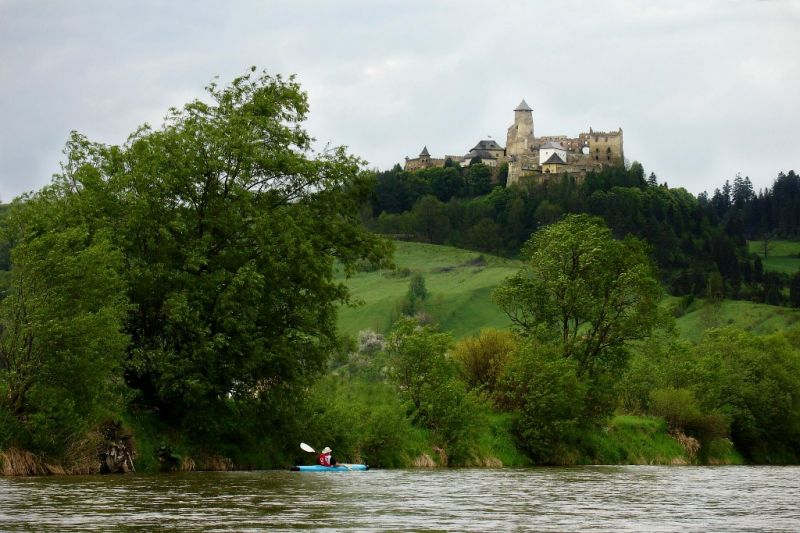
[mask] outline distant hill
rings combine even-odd
[[[490,299],[491,290],[505,278],[517,272],[522,263],[517,261],[446,246],[407,242],[396,242],[395,260],[399,272],[380,271],[359,273],[346,281],[354,297],[363,301],[363,305],[353,308],[341,307],[338,324],[341,332],[350,335],[357,335],[359,331],[369,329],[385,333],[399,314],[399,306],[408,289],[411,273],[423,274],[428,292],[427,310],[444,331],[449,331],[458,339],[487,327],[502,328],[510,326],[510,321]],[[800,310],[741,301],[726,300],[714,306],[707,306],[699,299],[675,322],[681,336],[692,341],[698,341],[706,328],[734,325],[755,333],[769,333],[800,324]],[[791,253],[792,248],[776,244],[788,241],[777,241],[773,251],[777,260],[781,253]],[[678,298],[667,297],[665,304]],[[800,243],[787,243],[796,246],[800,249]]]

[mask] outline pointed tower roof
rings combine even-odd
[[[528,105],[524,99],[523,99],[514,111],[532,111],[532,108]]]
[[[427,149],[427,146],[424,146],[423,149],[419,155],[420,157],[427,156],[429,157],[430,155]]]

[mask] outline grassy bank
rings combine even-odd
[[[599,464],[651,464],[674,465],[697,464],[742,464],[743,460],[727,439],[713,442],[707,450],[697,447],[697,442],[682,435],[673,435],[668,432],[666,422],[660,418],[625,415],[619,415],[612,419],[606,431],[591,435],[591,443],[596,455],[590,461]]]

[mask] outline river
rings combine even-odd
[[[319,531],[528,531],[800,531],[800,467],[702,467],[596,466],[565,468],[392,470],[340,473],[303,473],[283,471],[58,477],[0,478],[0,531],[107,531],[111,530],[210,531],[274,531],[300,529]]]

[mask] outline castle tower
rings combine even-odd
[[[427,146],[424,146],[423,149],[419,155],[419,159],[422,163],[426,164],[429,163],[430,157],[430,155],[427,149]]]
[[[514,124],[508,128],[506,147],[506,154],[508,157],[525,155],[530,154],[531,150],[534,145],[534,125],[533,121],[532,110],[528,104],[523,99],[514,111],[515,113]]]

